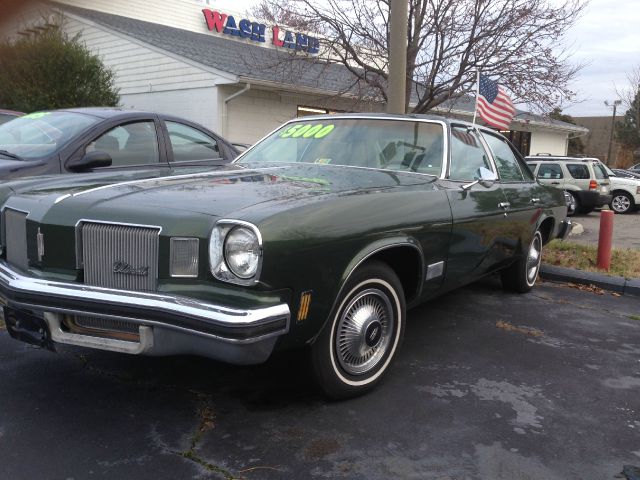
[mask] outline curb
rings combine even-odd
[[[603,289],[620,293],[626,295],[640,296],[640,279],[628,279],[618,276],[611,276],[599,273],[585,271],[555,266],[542,263],[540,270],[540,275],[543,279],[547,280],[563,282],[568,282],[586,285],[594,285]]]

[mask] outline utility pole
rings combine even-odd
[[[604,104],[608,107],[613,106],[613,113],[612,117],[610,137],[608,147],[608,151],[606,161],[606,166],[610,166],[611,162],[610,161],[612,147],[615,124],[616,111],[617,107],[621,104],[621,100],[614,100],[611,105],[606,99]]]
[[[407,42],[408,0],[390,0],[389,65],[388,83],[387,100],[387,112],[405,114],[406,96]]]

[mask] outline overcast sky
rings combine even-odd
[[[567,34],[567,44],[573,46],[573,58],[576,63],[589,63],[579,74],[572,86],[578,93],[578,99],[583,102],[564,109],[565,112],[575,116],[588,116],[611,115],[612,111],[603,104],[605,100],[611,101],[617,99],[616,88],[622,89],[628,86],[627,75],[636,67],[640,67],[640,0],[590,0],[586,11],[576,24]]]
[[[582,16],[571,30],[567,32],[566,43],[572,53],[571,60],[575,63],[583,63],[587,65],[579,72],[571,87],[577,94],[578,103],[564,106],[564,112],[576,116],[602,116],[611,115],[612,111],[603,104],[605,100],[613,101],[617,99],[616,88],[621,89],[627,86],[626,75],[632,71],[634,67],[640,67],[640,0],[591,0]],[[210,4],[237,11],[244,12],[260,0],[209,0]]]

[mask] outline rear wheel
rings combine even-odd
[[[579,203],[577,199],[574,194],[569,191],[566,191],[569,197],[569,201],[567,206],[568,210],[567,215],[569,216],[573,216],[578,211],[579,207]]]
[[[635,209],[635,205],[632,196],[625,192],[619,191],[615,191],[613,194],[610,206],[615,213],[619,213],[623,214],[631,212]]]
[[[370,261],[358,269],[348,281],[338,299],[336,311],[312,346],[311,351],[312,364],[317,382],[326,395],[336,399],[352,397],[363,393],[374,387],[388,370],[403,337],[406,319],[406,308],[404,294],[401,283],[393,270],[382,262]]]
[[[501,272],[501,277],[502,285],[505,290],[521,293],[529,292],[535,284],[540,268],[542,256],[542,237],[540,231],[536,231],[527,251],[521,258],[509,267]]]

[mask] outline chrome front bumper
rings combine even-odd
[[[41,317],[48,327],[53,342],[128,353],[152,355],[195,354],[237,364],[259,363],[265,361],[271,353],[279,336],[286,334],[289,328],[290,310],[286,303],[252,309],[237,309],[200,301],[192,298],[169,294],[128,291],[46,280],[24,275],[0,259],[0,302],[11,308],[27,310]],[[139,325],[139,343],[70,332],[63,330],[61,318],[65,315],[83,315],[114,320],[122,320]]]

